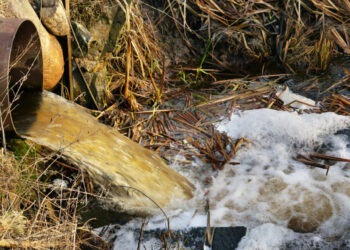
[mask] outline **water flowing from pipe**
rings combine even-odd
[[[45,91],[32,93],[23,93],[18,104],[13,113],[14,123],[20,135],[37,143],[60,153],[65,158],[91,175],[92,179],[104,187],[108,187],[116,202],[124,209],[142,211],[155,207],[154,200],[160,207],[169,206],[179,199],[188,199],[192,197],[192,184],[185,178],[167,166],[158,155],[134,142],[122,135],[114,128],[99,123],[96,118],[86,112],[83,108],[52,93]]]

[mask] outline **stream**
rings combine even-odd
[[[86,212],[78,210],[79,223],[94,227],[93,232],[111,244],[113,250],[156,249],[250,250],[291,249],[350,249],[350,117],[322,111],[335,109],[320,107],[320,101],[333,93],[349,97],[350,58],[341,55],[350,51],[348,38],[350,1],[285,1],[210,1],[140,1],[140,9],[136,1],[95,1],[87,5],[82,1],[65,1],[64,6],[56,1],[6,1],[0,8],[5,16],[34,19],[39,30],[44,64],[40,63],[45,89],[53,89],[64,73],[66,64],[71,100],[75,98],[73,83],[84,83],[75,90],[82,93],[85,87],[96,107],[102,102],[112,109],[127,105],[131,112],[129,119],[134,119],[134,111],[145,114],[173,110],[178,114],[185,110],[169,106],[172,96],[163,91],[174,89],[174,96],[186,89],[193,97],[197,89],[208,95],[193,103],[188,99],[186,108],[192,112],[210,102],[224,113],[228,104],[232,105],[230,114],[223,117],[213,114],[215,128],[208,132],[200,123],[213,125],[200,117],[192,124],[177,118],[185,127],[181,133],[190,127],[207,135],[207,141],[215,139],[214,129],[238,142],[224,147],[217,133],[224,161],[211,157],[214,163],[220,162],[225,165],[213,169],[200,156],[203,152],[191,142],[189,137],[183,137],[183,151],[164,160],[156,153],[124,136],[115,128],[103,124],[86,109],[49,91],[26,90],[17,101],[12,83],[18,81],[10,75],[22,76],[15,60],[23,61],[27,67],[29,62],[11,52],[9,57],[10,65],[9,82],[14,109],[11,113],[18,136],[50,149],[54,156],[89,174],[101,193],[87,198]],[[57,9],[59,4],[67,26],[67,33],[55,34],[43,18],[45,8]],[[224,92],[230,88],[234,91],[253,91],[250,105],[261,101],[264,108],[242,110],[238,100]],[[272,88],[270,93],[251,90],[252,85],[261,84]],[[177,137],[167,136],[166,146],[176,147]],[[28,2],[38,2],[38,17]],[[314,155],[335,156],[338,160],[323,159]],[[29,226],[28,242],[35,238],[31,236],[34,226]],[[81,225],[76,225],[74,233],[74,244]],[[316,157],[320,165],[305,162]],[[298,74],[293,67],[302,67],[303,73]],[[253,69],[244,69],[245,75],[237,74],[248,65]],[[56,188],[66,188],[56,179]],[[161,150],[169,149],[149,143]],[[54,35],[68,37],[57,40]],[[181,67],[193,62],[196,66]],[[52,34],[46,32],[41,20]],[[219,92],[224,98],[216,100]],[[63,21],[54,25],[61,28]],[[318,112],[309,111],[318,106]],[[164,136],[157,131],[154,136]],[[20,8],[24,2],[28,8]],[[347,106],[350,99],[344,98]],[[72,21],[72,33],[69,25]]]
[[[134,142],[122,135],[116,130],[99,122],[95,117],[86,112],[84,108],[50,92],[29,92],[23,93],[13,113],[13,118],[17,131],[22,137],[49,148],[81,169],[87,171],[93,180],[107,192],[115,209],[119,211],[126,210],[137,215],[150,213],[153,209],[157,209],[157,205],[162,206],[176,204],[178,199],[188,199],[192,197],[192,185],[189,181],[167,166],[158,155]]]
[[[202,249],[205,227],[217,228],[217,233],[226,228],[232,229],[230,238],[239,235],[236,245],[239,249],[296,249],[315,248],[324,249],[335,248],[350,249],[350,164],[345,162],[328,162],[331,166],[327,177],[325,169],[310,167],[296,161],[295,157],[299,154],[321,153],[346,159],[350,159],[350,138],[347,132],[350,127],[350,118],[332,113],[305,114],[267,109],[248,110],[243,112],[236,110],[229,121],[225,117],[215,125],[218,130],[226,133],[233,138],[246,137],[250,142],[239,150],[234,161],[240,165],[226,164],[220,172],[207,172],[207,182],[203,182],[203,168],[208,166],[199,159],[193,162],[191,167],[183,167],[181,154],[174,157],[169,169],[158,156],[126,138],[111,128],[100,123],[82,108],[44,90],[44,93],[26,94],[13,114],[16,128],[22,136],[58,152],[66,159],[85,170],[101,185],[108,182],[116,185],[109,188],[111,193],[116,195],[116,209],[133,207],[136,212],[144,211],[145,207],[152,209],[153,216],[146,219],[136,218],[124,224],[109,225],[94,230],[113,244],[114,249],[137,249],[139,243],[141,223],[145,222],[144,237],[141,242],[142,249],[158,249],[164,247],[164,242],[158,234],[168,230],[167,220],[147,197],[122,187],[131,186],[141,190],[162,205],[169,219],[171,231],[180,235],[189,234],[187,238],[169,241],[168,248]],[[287,90],[280,98],[286,102],[296,98],[312,105],[314,101],[300,96]],[[191,198],[191,181],[196,186],[192,199],[179,202],[180,197]],[[205,249],[230,249],[230,247],[208,247]],[[163,205],[172,201],[174,205],[167,207]]]
[[[240,165],[226,165],[223,171],[212,177],[212,184],[204,188],[195,172],[202,167],[194,164],[192,171],[184,170],[180,172],[196,185],[198,192],[195,198],[184,205],[183,209],[168,212],[172,230],[187,230],[192,227],[207,227],[207,213],[199,208],[204,206],[204,200],[208,198],[210,205],[210,226],[215,227],[228,227],[243,226],[247,228],[247,234],[239,244],[238,249],[265,249],[296,248],[315,247],[318,243],[321,249],[329,249],[329,247],[342,247],[350,248],[349,234],[350,224],[350,164],[338,162],[331,166],[328,177],[325,170],[306,166],[292,159],[299,153],[310,153],[316,151],[339,157],[350,158],[350,138],[344,134],[335,132],[350,127],[350,118],[336,115],[332,113],[299,115],[295,112],[291,113],[266,109],[259,109],[235,114],[230,121],[225,120],[216,125],[218,129],[226,132],[234,138],[243,137],[254,142],[240,151],[235,159]],[[142,221],[136,219],[119,228],[116,233],[117,239],[114,244],[114,249],[137,249],[139,231]],[[145,230],[166,229],[165,221],[160,215],[150,218]],[[159,249],[163,243],[154,236],[142,243],[148,249]],[[177,170],[181,169],[178,162],[171,166]]]
[[[230,121],[225,119],[215,125],[218,130],[226,133],[233,138],[243,137],[253,141],[239,151],[234,161],[241,163],[237,165],[226,164],[223,170],[210,174],[210,184],[202,182],[203,169],[207,165],[198,159],[189,167],[184,168],[181,163],[183,156],[176,156],[171,167],[189,179],[196,187],[195,198],[182,203],[182,208],[174,210],[166,210],[172,231],[186,236],[167,242],[169,248],[202,249],[205,229],[209,223],[212,228],[230,228],[237,231],[229,236],[232,241],[234,235],[245,235],[237,244],[238,249],[328,249],[333,248],[350,249],[350,164],[346,162],[327,162],[331,167],[326,177],[326,170],[305,165],[295,160],[296,156],[300,154],[305,155],[317,152],[346,159],[350,159],[350,139],[349,134],[350,118],[332,113],[306,114],[266,109],[235,111]],[[145,221],[141,219],[135,219],[123,225],[110,225],[95,230],[115,245],[113,249],[137,249],[139,241],[141,224],[145,222],[143,239],[141,245],[143,249],[159,249],[165,246],[159,232],[167,232],[166,219],[160,214]],[[313,105],[314,101],[287,90],[280,98],[287,104],[294,98]],[[228,245],[223,244],[219,246],[205,249],[233,249]],[[248,231],[243,233],[238,228],[243,226]],[[300,105],[296,108],[305,108],[305,105]],[[208,220],[208,209],[211,215]]]

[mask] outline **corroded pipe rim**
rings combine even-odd
[[[12,117],[11,112],[15,107],[15,103],[20,99],[20,93],[23,91],[43,91],[43,62],[41,45],[39,35],[34,25],[30,20],[9,18],[0,18],[0,101],[1,121],[5,130],[9,132],[13,132],[17,133]]]

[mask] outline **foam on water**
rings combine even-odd
[[[249,249],[267,249],[271,250],[275,249],[278,250],[284,241],[292,240],[294,238],[294,234],[292,231],[280,226],[275,225],[270,223],[267,223],[252,229],[241,241],[238,247],[238,250]]]
[[[207,225],[207,217],[204,210],[204,192],[209,191],[208,197],[210,204],[211,226],[246,226],[249,231],[239,245],[239,249],[279,249],[285,243],[298,239],[296,247],[304,246],[311,246],[325,239],[330,241],[349,234],[350,228],[350,163],[338,162],[331,166],[328,177],[324,169],[309,167],[293,159],[298,154],[307,154],[315,152],[320,152],[337,157],[350,158],[350,142],[347,136],[339,134],[335,135],[338,130],[350,128],[350,119],[333,113],[313,114],[306,114],[300,115],[295,112],[278,111],[267,109],[246,111],[232,116],[230,121],[226,120],[216,125],[219,130],[225,132],[234,139],[242,137],[249,139],[253,142],[240,149],[234,161],[239,161],[240,165],[226,165],[213,180],[212,185],[205,188],[204,184],[199,182],[203,173],[197,171],[200,167],[194,166],[194,170],[181,172],[199,187],[196,196],[192,201],[183,204],[183,210],[167,211],[169,216],[172,230]],[[134,220],[119,230],[118,234],[124,234],[130,237],[132,230],[140,227],[140,220]],[[146,229],[165,228],[165,222],[160,215],[151,219]],[[115,249],[132,249],[131,245],[125,245],[123,240],[116,240]],[[139,235],[134,234],[135,245]],[[327,244],[334,245],[325,241],[321,244]],[[148,241],[147,246],[154,244]],[[180,166],[172,166],[179,170]]]
[[[310,232],[319,229],[321,233],[332,234],[337,234],[346,229],[346,225],[350,220],[350,186],[349,182],[350,170],[349,164],[343,163],[338,163],[332,166],[329,175],[325,177],[325,170],[317,168],[310,168],[292,159],[299,153],[305,154],[313,153],[316,148],[329,148],[327,154],[344,158],[350,158],[347,137],[333,135],[337,130],[349,127],[349,118],[336,115],[332,113],[299,115],[294,113],[264,109],[247,111],[239,115],[233,116],[231,120],[218,125],[219,130],[227,132],[229,136],[235,138],[244,137],[251,140],[254,144],[242,149],[238,154],[235,160],[242,164],[235,166],[227,165],[215,180],[210,192],[210,198],[213,207],[212,217],[215,225],[223,223],[227,225],[248,223],[252,226],[270,222],[290,228],[299,232]]]

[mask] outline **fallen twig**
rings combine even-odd
[[[329,171],[329,167],[331,166],[328,165],[319,163],[308,158],[302,155],[298,155],[298,157],[293,159],[295,159],[295,160],[305,164],[306,165],[312,166],[320,168],[325,169],[327,170],[326,175],[327,176]]]
[[[318,154],[314,153],[316,154],[312,154],[308,155],[312,158],[315,158],[327,160],[337,161],[350,162],[350,159],[341,158],[337,157],[330,156],[322,154]]]
[[[211,137],[211,135],[202,129],[195,126],[179,118],[175,117],[171,118],[182,123],[192,128],[201,132],[209,137]]]

